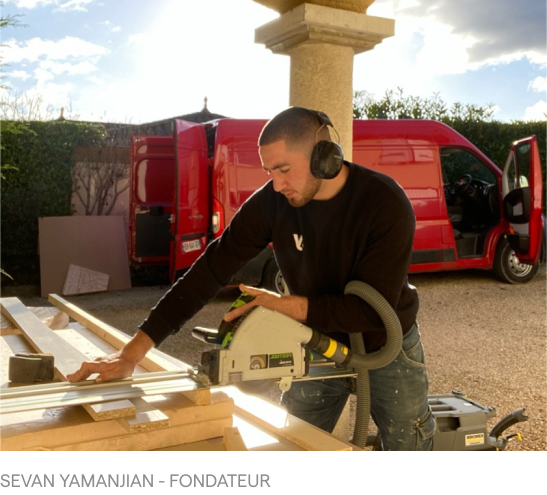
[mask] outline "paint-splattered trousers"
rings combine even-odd
[[[435,428],[435,421],[427,402],[428,384],[427,373],[424,362],[424,353],[417,324],[404,336],[402,350],[394,361],[383,368],[369,371],[371,402],[371,415],[379,431],[382,450],[431,450]],[[326,431],[332,432],[354,387],[353,379],[342,378],[294,383],[289,391],[283,394],[282,403],[290,413]]]

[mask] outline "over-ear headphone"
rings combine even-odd
[[[341,169],[343,164],[343,152],[341,146],[337,143],[330,141],[321,140],[316,143],[312,152],[310,164],[311,173],[314,177],[322,179],[331,179],[337,176]],[[320,129],[324,126],[334,127],[329,117],[324,112],[313,110],[309,110],[316,115],[321,125]]]

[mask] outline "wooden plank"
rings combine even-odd
[[[246,451],[248,450],[245,444],[237,427],[232,427],[228,428],[225,428],[224,433],[223,439],[225,447],[227,451]]]
[[[87,357],[77,349],[70,345],[49,328],[17,298],[12,297],[0,299],[1,309],[2,313],[15,323],[18,328],[24,334],[35,351],[46,353],[51,353],[55,358],[55,366],[57,373],[60,378],[65,379],[67,375],[78,369],[83,361],[87,360]]]
[[[234,399],[236,415],[270,433],[281,437],[295,444],[308,451],[350,451],[355,449],[349,444],[341,441],[319,429],[289,414],[280,407],[263,399],[245,394],[234,387],[225,387],[221,389]]]
[[[55,294],[50,294],[48,298],[49,302],[62,311],[117,349],[121,349],[132,338],[123,332],[109,325],[79,308],[75,305]],[[149,371],[173,371],[190,368],[189,366],[181,362],[154,348],[150,350],[140,364],[141,366]],[[197,404],[202,405],[206,405],[210,403],[210,391],[205,388],[198,388],[192,391],[187,391],[183,393],[191,400]]]
[[[56,307],[84,326],[117,349],[121,349],[131,340],[130,336],[91,315],[75,305],[55,294],[48,295],[48,301]],[[156,349],[152,349],[140,364],[149,371],[173,371],[182,369],[163,356]]]
[[[2,450],[134,450],[155,449],[222,436],[224,428],[232,426],[234,406],[233,400],[223,393],[217,392],[212,394],[211,404],[207,406],[198,406],[180,394],[161,395],[146,397],[146,402],[169,417],[170,427],[149,432],[135,432],[130,435],[118,419],[96,422],[92,421],[82,408],[67,407],[52,410],[52,414],[44,414],[43,410],[0,415],[0,426],[2,438],[0,445]]]
[[[69,323],[69,316],[55,307],[28,307],[28,309],[36,315],[45,325],[54,330],[66,328]],[[2,314],[0,317],[0,334],[2,335],[21,334],[21,332],[11,320]]]
[[[95,421],[103,421],[112,419],[123,418],[136,415],[136,407],[134,403],[129,400],[125,399],[123,400],[113,401],[91,404],[83,404],[84,409],[86,410]]]
[[[116,451],[153,450],[207,440],[216,437],[221,437],[225,428],[231,425],[232,418],[226,417],[205,422],[201,424],[173,426],[156,430],[152,433],[147,431],[143,431],[130,434],[126,434],[108,438],[75,443],[70,443],[50,449],[40,447],[32,450],[78,451]]]
[[[136,413],[134,417],[128,418],[123,418],[119,420],[120,424],[129,432],[133,433],[135,432],[156,430],[156,429],[168,427],[170,423],[168,416],[151,405],[146,400],[139,398],[137,398],[132,400],[136,408]]]

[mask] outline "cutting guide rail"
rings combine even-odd
[[[0,413],[4,414],[56,407],[86,404],[123,399],[137,398],[142,396],[191,391],[205,387],[195,381],[187,371],[154,372],[139,374],[126,379],[107,382],[84,381],[75,383],[65,382],[56,382],[37,385],[23,386],[0,390]]]

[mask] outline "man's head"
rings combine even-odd
[[[319,163],[316,156],[318,149],[315,145],[320,141],[328,146],[338,146],[331,142],[327,125],[331,125],[326,115],[300,107],[292,107],[277,115],[266,124],[261,133],[258,144],[263,167],[272,177],[275,190],[285,195],[291,205],[297,207],[303,206],[312,199],[321,199],[321,192],[325,189],[322,178],[326,176],[310,169],[313,153],[313,164]],[[338,173],[339,168],[335,172],[327,174],[327,178],[331,178]],[[342,157],[340,148],[339,155],[339,167],[341,167]]]

